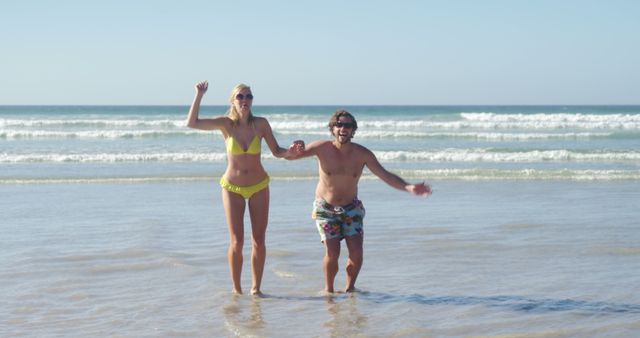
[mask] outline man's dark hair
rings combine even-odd
[[[352,114],[347,111],[343,109],[338,109],[331,117],[328,126],[329,129],[332,133],[332,129],[336,124],[339,120],[340,117],[349,117],[354,125],[355,126],[351,129],[355,132],[358,127],[357,126],[357,122],[355,118]]]

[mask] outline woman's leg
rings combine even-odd
[[[251,294],[262,294],[260,289],[266,257],[266,231],[268,222],[269,206],[269,188],[267,187],[253,195],[249,200],[249,209],[252,226],[252,287]]]
[[[228,259],[233,285],[233,292],[242,294],[241,280],[241,276],[243,261],[244,227],[244,221],[245,201],[243,197],[235,193],[222,189],[222,199],[230,236],[230,243],[228,251]]]

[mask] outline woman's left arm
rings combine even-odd
[[[267,119],[263,118],[256,118],[255,122],[259,132],[261,133],[273,155],[277,158],[294,159],[304,148],[304,141],[295,141],[290,145],[289,149],[281,148],[278,143],[273,134],[272,129]]]

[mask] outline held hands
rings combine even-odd
[[[208,88],[208,81],[200,81],[202,82],[198,82],[195,86],[196,94],[202,96],[200,95],[204,95]]]
[[[431,195],[432,194],[432,190],[430,186],[431,185],[426,184],[423,182],[421,183],[407,186],[407,191],[415,195],[420,196],[427,197]]]
[[[286,157],[293,158],[297,158],[302,155],[305,149],[305,145],[304,141],[300,140],[295,140],[289,147],[288,152],[288,156]]]

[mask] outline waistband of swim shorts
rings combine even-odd
[[[361,201],[356,198],[358,197],[354,198],[353,202],[349,204],[341,206],[335,206],[329,203],[325,200],[321,198],[317,198],[315,202],[318,205],[324,209],[328,210],[332,210],[335,213],[340,213],[349,211],[354,209],[361,205]]]

